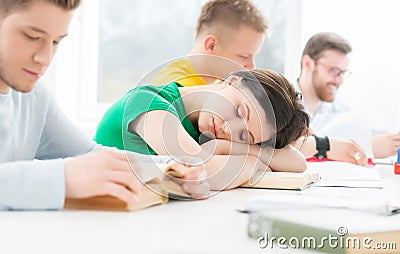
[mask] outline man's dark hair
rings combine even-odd
[[[309,55],[312,59],[316,60],[320,58],[323,51],[328,50],[335,50],[340,52],[346,55],[352,51],[352,48],[350,44],[346,39],[339,35],[335,33],[329,32],[322,32],[316,34],[310,38],[306,44],[305,48],[304,48],[302,56]]]

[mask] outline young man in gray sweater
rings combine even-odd
[[[65,198],[84,198],[100,195],[111,195],[125,201],[130,207],[136,204],[143,185],[136,177],[131,168],[124,151],[102,148],[79,131],[62,113],[53,99],[44,86],[36,84],[51,62],[60,41],[67,35],[69,24],[75,10],[80,4],[80,0],[0,0],[0,148],[0,210],[62,209]],[[204,183],[188,189],[198,193],[198,187],[205,191]],[[203,167],[194,171],[200,175],[204,173]],[[138,161],[149,158],[137,156]]]

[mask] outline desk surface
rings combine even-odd
[[[259,248],[256,241],[247,237],[247,226],[248,216],[237,211],[250,196],[265,194],[274,190],[235,189],[230,191],[222,192],[207,200],[199,201],[173,201],[161,206],[157,206],[131,213],[119,212],[76,211],[44,212],[2,212],[0,216],[0,248],[8,253],[116,253],[120,252],[129,253],[163,253],[167,254],[200,253],[267,253],[268,251]],[[400,191],[400,176],[393,176],[393,167],[378,165],[376,168],[385,180],[390,180],[392,191]],[[295,253],[316,253],[303,250],[296,250]],[[274,253],[283,253],[283,250],[274,249]],[[375,188],[374,192],[383,191]]]

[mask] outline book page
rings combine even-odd
[[[258,171],[250,180],[250,181],[241,185],[241,187],[254,188],[264,188],[287,189],[300,190],[306,188],[311,184],[319,180],[319,173],[315,172],[305,172],[301,173],[289,172],[270,172]]]
[[[160,179],[161,184],[165,190],[169,197],[177,199],[192,199],[190,195],[183,191],[180,185],[172,180],[171,178],[179,178],[177,179],[183,178],[184,174],[181,170],[182,165],[171,163],[167,164],[161,163],[152,164],[154,163],[144,163],[138,167],[140,174],[141,180],[147,183],[149,179]]]
[[[321,178],[321,180],[315,186],[343,187],[364,188],[382,188],[381,178],[379,172],[373,168],[369,168],[356,165],[344,162],[334,161],[327,161],[325,162],[308,162],[307,165],[308,169],[306,170],[309,172],[318,172]]]
[[[380,175],[377,170],[370,168],[360,166],[349,163],[336,161],[327,161],[325,162],[311,162],[307,163],[307,167],[309,172],[318,172],[322,178],[333,180],[333,179],[338,180],[380,180]]]

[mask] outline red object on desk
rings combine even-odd
[[[394,165],[394,173],[396,174],[400,174],[400,164],[396,163]]]
[[[309,158],[306,158],[307,162],[319,162],[332,161],[336,161],[334,160],[326,158],[322,159],[321,159],[313,157]],[[368,158],[368,162],[366,167],[373,167],[377,164],[373,162],[371,158]],[[398,165],[399,175],[400,173],[400,165]]]
[[[400,148],[398,148],[397,151],[397,162],[395,162],[394,167],[394,173],[396,174],[400,174]]]

